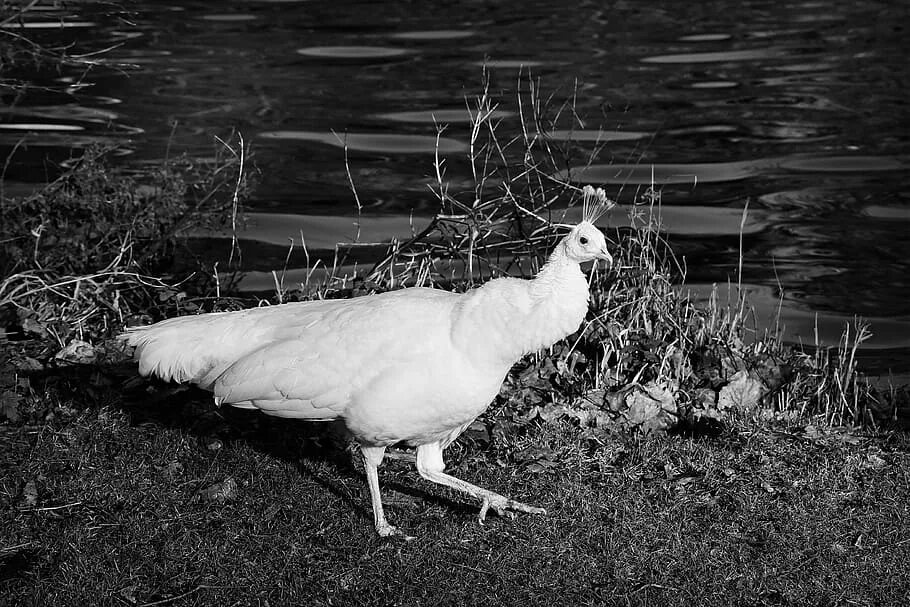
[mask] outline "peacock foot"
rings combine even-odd
[[[525,504],[495,493],[491,493],[483,497],[482,504],[478,516],[479,521],[482,525],[485,520],[487,512],[491,509],[496,512],[499,516],[507,516],[513,519],[516,511],[534,514],[546,515],[545,509]]]
[[[407,535],[398,528],[385,522],[376,525],[376,531],[380,537],[398,537],[406,541],[410,541],[416,539],[415,537]]]

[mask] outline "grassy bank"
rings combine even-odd
[[[513,443],[462,440],[452,451],[450,470],[461,477],[548,509],[548,516],[476,521],[476,506],[417,479],[411,465],[393,461],[383,467],[384,496],[392,519],[417,538],[410,542],[381,540],[371,528],[369,499],[362,473],[324,445],[300,439],[309,429],[233,413],[225,420],[195,403],[181,407],[170,401],[150,410],[147,402],[74,411],[56,408],[54,421],[27,427],[2,427],[6,464],[2,474],[2,605],[215,605],[462,605],[616,604],[621,605],[902,605],[908,597],[910,454],[905,437],[873,439],[819,429],[775,433],[760,425],[726,432],[714,438],[614,436],[594,443],[567,422],[532,426],[522,440],[532,450],[549,450],[554,464],[538,471]]]
[[[138,176],[112,170],[99,155],[88,154],[46,190],[25,199],[3,199],[1,311],[6,337],[0,344],[0,605],[531,604],[902,605],[910,596],[906,564],[910,555],[910,443],[901,429],[907,392],[872,388],[854,363],[863,331],[851,329],[839,347],[801,350],[751,326],[748,303],[743,298],[697,306],[677,288],[686,275],[660,230],[661,193],[652,187],[633,196],[633,228],[611,232],[617,258],[614,268],[592,272],[592,311],[580,332],[515,366],[493,407],[447,452],[452,473],[548,510],[548,516],[476,521],[476,505],[418,479],[412,465],[392,460],[383,467],[382,482],[390,517],[416,540],[379,540],[372,529],[366,483],[338,435],[321,426],[273,420],[247,411],[217,410],[205,394],[138,380],[125,354],[108,339],[125,324],[255,302],[227,300],[205,265],[192,277],[169,274],[182,228],[215,217],[232,223],[247,186],[242,142],[214,165],[176,164]],[[368,293],[415,283],[461,289],[498,274],[532,274],[560,233],[562,214],[589,195],[563,171],[579,151],[545,137],[575,117],[567,106],[546,107],[533,87],[523,92],[523,132],[505,139],[494,120],[495,99],[485,93],[474,103],[469,164],[476,188],[459,193],[449,189],[442,158],[436,161],[438,214],[423,232],[389,246],[388,255],[359,277],[329,275],[275,296],[281,301]]]

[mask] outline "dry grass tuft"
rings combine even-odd
[[[103,337],[122,327],[127,317],[146,313],[163,305],[181,303],[176,299],[188,280],[205,283],[208,273],[189,278],[178,284],[161,276],[169,271],[177,247],[178,233],[191,225],[227,221],[236,222],[240,201],[250,189],[243,139],[219,143],[214,161],[200,162],[184,157],[174,159],[137,177],[111,168],[105,160],[106,148],[89,148],[61,176],[35,194],[19,198],[0,198],[0,310],[16,314],[15,323],[25,332],[52,339],[61,347],[73,338]]]

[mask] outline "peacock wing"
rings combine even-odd
[[[305,322],[298,322],[286,327],[284,339],[268,343],[237,359],[214,380],[211,388],[219,402],[241,406],[252,406],[272,415],[310,419],[332,419],[343,415],[348,406],[371,385],[376,378],[420,373],[429,358],[440,355],[448,345],[449,317],[456,295],[427,289],[409,289],[374,297],[348,300],[345,305],[325,307]]]
[[[350,402],[352,393],[356,388],[356,378],[340,358],[341,351],[321,348],[319,343],[311,340],[307,346],[296,340],[288,340],[266,345],[234,362],[216,379],[211,389],[220,403],[259,408],[270,415],[308,419],[333,419],[340,416]]]
[[[148,326],[131,328],[121,336],[130,345],[136,347],[135,356],[139,363],[139,371],[143,376],[154,375],[167,381],[190,382],[209,390],[214,382],[228,367],[264,346],[295,338],[303,340],[314,332],[314,327],[326,327],[330,319],[360,309],[369,308],[363,298],[348,300],[327,300],[270,306],[231,312],[213,313],[173,318]]]

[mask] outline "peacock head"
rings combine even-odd
[[[601,231],[592,223],[588,221],[582,221],[571,229],[570,233],[562,240],[566,256],[569,260],[579,263],[595,260],[605,260],[612,265],[613,259],[607,249],[606,239]]]

